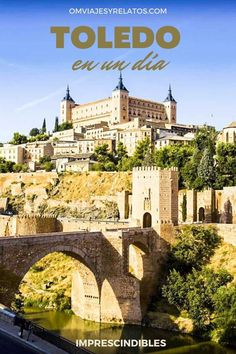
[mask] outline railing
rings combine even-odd
[[[44,328],[36,324],[31,322],[32,330],[33,333],[37,336],[56,346],[61,349],[71,354],[92,354],[92,352],[84,348],[78,347],[71,341],[57,334],[47,330]]]
[[[46,341],[65,351],[70,354],[92,354],[94,353],[84,348],[78,347],[75,344],[75,343],[55,333],[50,331],[39,325],[31,321],[27,320],[22,317],[16,314],[15,325],[19,326],[24,329]],[[29,339],[30,335],[28,335]]]

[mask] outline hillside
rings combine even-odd
[[[36,214],[57,217],[72,217],[85,218],[89,215],[95,219],[100,219],[113,218],[117,217],[117,202],[116,197],[118,192],[125,190],[131,192],[132,172],[86,172],[74,174],[70,173],[58,175],[56,173],[12,174],[0,174],[0,197],[8,197],[9,201],[16,213],[21,214]]]
[[[221,246],[217,249],[214,255],[211,259],[210,266],[215,270],[222,268],[223,268],[230,272],[234,277],[234,282],[236,282],[236,247],[227,243],[223,242]]]
[[[131,184],[132,172],[87,172],[89,173],[67,174],[59,177],[60,181],[55,192],[52,191],[53,198],[63,200],[87,200],[95,196],[113,196],[122,191],[127,190],[131,192]]]

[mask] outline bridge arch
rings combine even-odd
[[[47,255],[51,253],[57,252],[61,252],[70,256],[80,261],[80,262],[85,264],[95,275],[98,280],[98,276],[96,273],[96,269],[95,264],[93,264],[91,260],[79,247],[63,245],[64,246],[58,245],[56,245],[44,250],[41,250],[31,257],[29,257],[22,268],[21,266],[20,276],[24,277],[24,276],[29,270],[32,266]]]
[[[32,266],[49,254],[52,254],[56,252],[65,254],[79,261],[72,274],[71,299],[71,308],[74,313],[84,319],[99,322],[100,320],[100,281],[95,266],[84,252],[76,246],[63,246],[57,245],[44,250],[41,250],[29,259],[27,263],[21,269],[19,279],[13,290],[12,299],[13,300],[16,292],[19,288],[20,284]]]

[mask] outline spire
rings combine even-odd
[[[174,98],[173,99],[171,86],[169,83],[169,87],[168,94],[165,100],[163,101],[166,102],[173,102],[177,103]]]
[[[118,84],[113,91],[120,90],[126,91],[129,92],[126,88],[123,83],[122,72],[120,71],[119,81]]]
[[[74,101],[70,95],[70,91],[68,83],[67,85],[66,93],[65,97],[63,97],[62,101],[65,101],[63,100],[74,102]]]

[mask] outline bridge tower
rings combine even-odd
[[[137,167],[133,169],[132,205],[132,219],[136,220],[141,227],[153,227],[162,224],[170,224],[177,225],[178,221],[178,172],[177,168],[161,169],[154,166],[150,166],[146,167]]]

